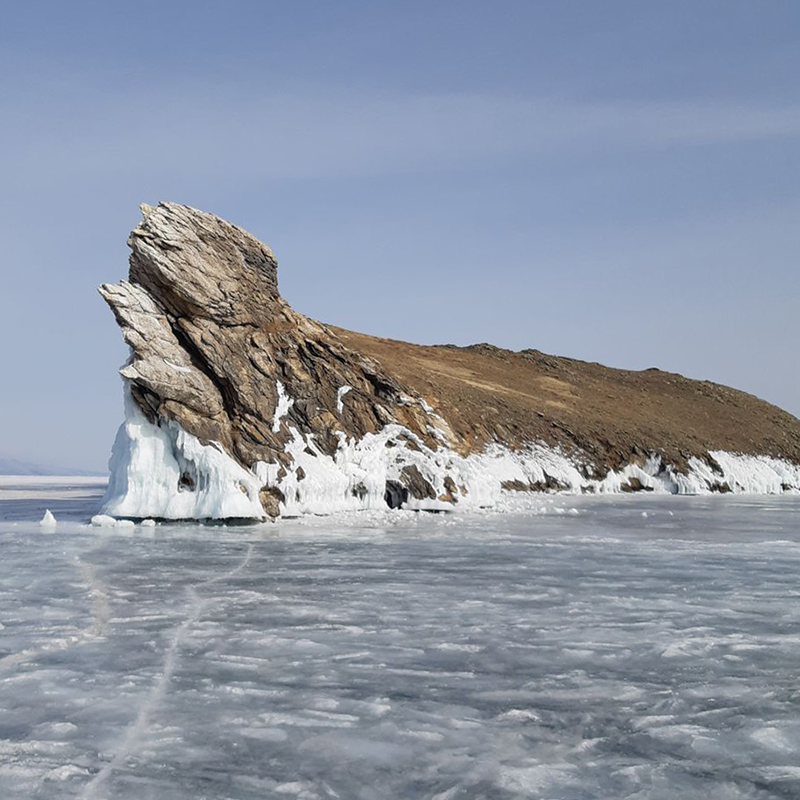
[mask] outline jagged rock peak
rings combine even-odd
[[[411,392],[372,360],[346,347],[330,329],[292,310],[277,293],[277,262],[271,249],[241,229],[213,215],[172,203],[161,203],[156,207],[143,206],[143,220],[130,236],[130,280],[101,286],[100,293],[112,309],[132,356],[121,371],[135,406],[151,424],[174,423],[204,444],[214,443],[246,470],[260,463],[290,466],[286,448],[294,433],[313,437],[315,447],[332,456],[342,435],[358,438],[398,422],[432,444],[426,414],[419,403],[409,403]]]
[[[260,324],[270,317],[279,298],[276,258],[270,248],[242,229],[220,218],[184,205],[162,202],[155,207],[142,205],[143,219],[132,232],[128,242],[132,252],[130,259],[130,279],[157,297],[165,310],[175,315],[210,319],[225,325]]]

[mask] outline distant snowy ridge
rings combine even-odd
[[[800,491],[800,465],[767,457],[712,451],[708,463],[692,457],[687,474],[682,474],[653,454],[644,464],[630,464],[599,479],[591,476],[591,468],[557,449],[533,444],[517,451],[498,445],[465,457],[443,445],[434,451],[406,427],[392,424],[357,441],[341,433],[337,452],[331,457],[317,447],[311,434],[303,435],[289,424],[290,439],[285,452],[291,456],[292,468],[261,462],[246,470],[218,446],[204,444],[170,420],[157,425],[147,419],[126,391],[126,418],[117,435],[110,463],[111,478],[101,513],[115,517],[177,519],[263,519],[266,515],[259,494],[266,487],[278,496],[280,517],[393,507],[424,510],[452,510],[503,506],[504,499],[523,491],[552,490],[573,493],[613,493],[637,491],[678,494],[707,494],[715,492],[770,494]],[[290,399],[281,391],[275,422],[279,425]]]

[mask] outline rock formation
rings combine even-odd
[[[100,287],[132,352],[121,372],[126,388],[126,418],[113,449],[106,513],[133,518],[248,518],[391,505],[435,509],[494,504],[507,492],[566,489],[588,491],[775,491],[800,489],[800,421],[761,400],[729,388],[655,370],[629,372],[546,355],[532,349],[516,353],[485,345],[424,347],[367,336],[323,325],[294,311],[279,295],[276,258],[269,248],[237,226],[186,206],[163,202],[156,207],[143,206],[143,220],[132,233],[129,280]]]

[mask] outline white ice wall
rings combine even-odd
[[[691,459],[689,474],[681,475],[654,455],[642,465],[631,464],[601,480],[586,478],[578,459],[542,445],[531,445],[517,452],[494,444],[481,453],[464,457],[443,445],[434,451],[403,426],[390,425],[357,441],[340,432],[337,452],[331,457],[316,447],[312,435],[304,436],[291,426],[285,416],[293,401],[279,385],[274,425],[279,429],[285,425],[292,437],[286,447],[293,464],[282,476],[279,465],[260,462],[246,471],[218,446],[204,445],[173,422],[149,423],[125,389],[126,418],[117,435],[110,463],[111,477],[102,512],[117,517],[183,519],[263,518],[264,512],[257,496],[260,486],[278,486],[285,499],[281,506],[281,515],[326,514],[341,511],[385,507],[386,481],[399,481],[404,466],[415,466],[433,488],[437,499],[409,499],[405,507],[429,510],[496,506],[507,493],[502,487],[503,482],[514,481],[527,485],[555,479],[568,491],[620,492],[633,477],[653,492],[680,494],[707,494],[726,482],[734,493],[779,493],[786,490],[800,491],[800,466],[767,457],[711,452],[723,474],[697,459]],[[445,479],[449,477],[458,489],[456,506],[439,498],[447,494]],[[183,473],[190,475],[195,487],[180,487]],[[434,427],[442,420],[431,410]]]
[[[264,513],[258,497],[259,483],[255,475],[238,464],[219,447],[204,445],[174,422],[163,421],[160,426],[149,422],[125,388],[125,419],[117,434],[109,463],[110,478],[101,513],[116,517],[136,518],[191,519],[260,518]],[[194,489],[180,488],[181,475],[187,473],[194,483]]]

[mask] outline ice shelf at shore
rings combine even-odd
[[[126,418],[117,435],[109,465],[111,477],[101,513],[120,518],[201,519],[263,519],[266,515],[258,494],[266,486],[278,491],[280,517],[396,506],[413,510],[452,510],[502,506],[503,498],[536,488],[551,487],[564,492],[614,493],[635,490],[677,494],[702,494],[714,492],[772,494],[800,491],[800,466],[766,456],[745,455],[716,451],[710,453],[715,466],[693,457],[684,475],[653,454],[642,464],[630,464],[601,478],[591,477],[591,469],[557,449],[535,444],[516,451],[495,444],[466,458],[443,445],[434,451],[403,426],[391,424],[357,441],[340,433],[338,450],[330,457],[315,445],[313,435],[304,436],[290,426],[291,439],[286,447],[292,466],[258,462],[248,471],[215,444],[205,445],[172,421],[150,422],[126,392],[125,405]],[[430,497],[414,497],[400,481],[404,469],[418,472],[433,490]]]

